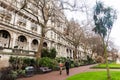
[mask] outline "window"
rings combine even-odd
[[[35,24],[31,24],[31,30],[33,31],[37,31],[37,25]]]
[[[6,21],[6,22],[10,22],[11,20],[12,14],[11,16],[10,12],[4,9],[0,9],[0,19]]]
[[[25,19],[21,17],[20,17],[17,22],[18,26],[25,27],[26,27],[26,19]]]
[[[2,37],[4,38],[8,38],[8,35],[4,33],[3,33]]]
[[[53,38],[53,32],[51,30],[51,38]]]

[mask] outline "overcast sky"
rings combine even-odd
[[[107,6],[111,6],[112,8],[117,10],[117,19],[114,23],[112,31],[110,36],[110,40],[111,38],[112,40],[115,44],[119,50],[120,52],[120,0],[99,0],[103,2],[105,2],[103,3]],[[84,20],[85,15],[81,13],[77,12],[72,12],[71,14],[70,12],[68,16],[67,14],[68,18],[75,18],[77,20],[81,22],[81,20]],[[88,5],[92,10],[93,8],[94,4],[95,6],[96,0],[86,0]]]

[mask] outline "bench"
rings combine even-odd
[[[52,69],[50,69],[47,67],[41,67],[39,68],[42,73],[44,73],[52,71]]]
[[[26,77],[29,77],[34,75],[34,70],[35,70],[33,66],[27,66],[25,69]]]

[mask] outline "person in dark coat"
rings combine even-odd
[[[65,62],[66,74],[69,75],[69,72],[70,64],[68,60]]]

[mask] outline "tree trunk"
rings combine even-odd
[[[38,47],[37,53],[36,54],[36,58],[41,58],[41,55],[43,44],[44,37],[41,37],[40,39],[40,43]]]
[[[44,29],[42,28],[41,34],[40,43],[38,47],[37,53],[36,54],[36,58],[41,58],[41,54],[43,46],[44,37],[45,37]]]
[[[107,76],[107,80],[111,80],[111,77],[109,68],[108,63],[108,56],[107,51],[107,47],[104,43],[104,48],[105,60],[106,64]]]
[[[75,46],[75,49],[73,55],[74,61],[77,57],[77,46]]]

